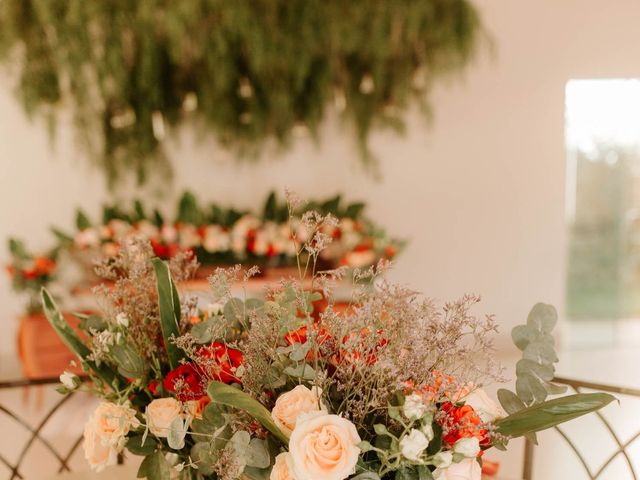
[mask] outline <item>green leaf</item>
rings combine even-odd
[[[380,480],[380,477],[374,472],[363,472],[351,478],[350,480]]]
[[[77,318],[81,320],[80,324],[80,328],[88,333],[94,330],[99,332],[105,330],[108,326],[106,321],[101,317],[97,315],[93,314],[88,315],[76,312],[72,314]]]
[[[353,219],[357,219],[362,213],[365,207],[365,204],[361,202],[354,202],[349,205],[346,209],[344,213],[345,217]]]
[[[511,335],[513,341],[517,348],[523,351],[531,341],[535,340],[535,331],[530,327],[526,325],[518,325],[512,329]]]
[[[418,476],[419,474],[419,480],[433,480],[434,478],[432,473],[427,467],[423,465],[419,465],[418,467],[417,465]]]
[[[214,324],[215,320],[206,320],[208,321],[201,322],[193,326],[190,332],[192,336],[193,336],[197,343],[202,344],[209,343],[213,340],[212,337],[212,328]]]
[[[266,201],[263,211],[263,219],[269,221],[277,221],[277,202],[276,195],[273,190],[269,195]]]
[[[551,381],[554,377],[554,369],[552,365],[548,364],[541,364],[537,362],[527,358],[523,358],[517,362],[516,367],[516,374],[519,375],[525,373],[529,373],[534,375],[545,381]]]
[[[418,472],[411,467],[403,466],[398,469],[395,472],[394,480],[419,480]]]
[[[270,476],[271,470],[270,468],[266,469],[260,469],[253,467],[247,466],[244,470],[241,478],[244,480],[270,480]]]
[[[259,438],[252,438],[246,450],[245,458],[247,466],[262,469],[268,468],[272,462],[265,441]]]
[[[521,410],[497,421],[496,426],[499,433],[512,437],[518,437],[531,432],[538,432],[600,409],[607,405],[616,398],[611,395],[604,393],[585,393],[571,395],[540,403]]]
[[[297,362],[304,360],[312,347],[311,342],[304,343],[306,344],[294,343],[291,347],[291,352],[289,353],[289,357],[292,361]]]
[[[185,437],[187,433],[188,428],[188,424],[186,420],[182,418],[178,417],[171,422],[168,433],[167,438],[168,443],[169,447],[175,450],[181,450],[185,445]]]
[[[516,391],[519,398],[527,404],[531,404],[533,402],[543,402],[546,398],[547,392],[543,384],[534,376],[529,373],[525,373],[519,375],[516,381]]]
[[[77,212],[76,217],[76,226],[78,230],[84,230],[90,227],[91,227],[91,223],[87,216],[86,215],[80,208]]]
[[[523,353],[523,358],[538,362],[550,364],[557,362],[558,358],[553,345],[553,340],[545,342],[541,340],[537,340],[529,343]]]
[[[50,230],[52,233],[60,243],[64,245],[68,245],[72,243],[73,241],[73,237],[65,232],[55,227],[50,227]]]
[[[264,300],[256,298],[250,298],[245,301],[245,313],[247,316],[252,312],[258,312],[264,308]]]
[[[160,310],[160,324],[171,369],[177,368],[184,357],[184,352],[174,344],[172,338],[180,336],[179,321],[181,317],[180,304],[180,300],[167,263],[155,257],[152,261],[155,270],[158,298]]]
[[[277,438],[284,444],[288,443],[287,437],[280,431],[271,418],[271,414],[264,406],[247,394],[238,389],[219,382],[213,381],[208,388],[208,394],[212,401],[220,404],[229,406],[246,412],[259,422]]]
[[[295,366],[291,366],[287,367],[282,372],[296,379],[313,380],[316,378],[317,374],[315,370],[312,367],[305,363],[302,363]]]
[[[140,466],[137,474],[137,478],[145,478],[149,480],[170,480],[170,468],[165,459],[164,454],[160,451],[156,451],[144,459]]]
[[[155,208],[153,218],[153,222],[157,227],[161,227],[164,223],[164,219],[161,213],[156,209]]]
[[[44,287],[41,291],[41,296],[44,313],[52,326],[60,338],[70,350],[76,354],[80,359],[84,363],[99,377],[108,385],[113,387],[114,383],[118,378],[116,373],[110,368],[103,364],[98,367],[95,362],[87,359],[91,352],[88,348],[76,334],[72,328],[68,325],[48,291]]]
[[[338,214],[338,210],[341,199],[341,195],[339,194],[334,197],[324,202],[321,207],[322,214],[332,213],[330,214],[336,215]]]
[[[204,217],[198,205],[197,200],[191,192],[185,191],[179,202],[177,221],[198,226],[201,225]]]
[[[557,313],[555,308],[551,305],[542,303],[538,303],[533,307],[528,316],[527,321],[527,325],[533,326],[535,328],[544,332],[551,332],[557,322]]]
[[[146,456],[154,452],[157,446],[157,442],[149,436],[143,441],[143,435],[136,435],[129,437],[125,447],[133,454],[136,455]]]
[[[499,401],[501,405],[507,413],[512,414],[527,407],[525,404],[517,395],[510,391],[506,389],[499,389],[497,392],[497,396]]]
[[[110,352],[113,356],[118,368],[119,373],[125,377],[134,379],[141,378],[144,376],[146,370],[144,360],[131,346],[115,345],[110,348]]]
[[[555,341],[551,333],[557,321],[557,312],[553,306],[541,303],[537,303],[531,310],[528,316],[526,325],[516,326],[512,331],[512,338],[515,344],[523,353],[523,358],[516,364],[516,388],[517,396],[527,405],[544,402],[549,394],[563,393],[566,389],[551,383],[555,373],[554,365],[558,360],[554,345]]]
[[[29,260],[30,256],[25,247],[23,242],[14,238],[9,238],[9,250],[12,256],[17,259],[22,260]]]
[[[213,467],[218,458],[218,453],[209,442],[198,442],[191,448],[191,457],[194,463],[198,464],[198,472],[203,475],[212,475],[214,472]]]
[[[144,207],[142,203],[139,199],[136,199],[134,203],[134,211],[135,215],[133,220],[136,222],[146,219],[146,214],[144,210]]]

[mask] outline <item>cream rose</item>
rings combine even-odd
[[[305,416],[299,419],[289,441],[289,448],[292,464],[292,470],[296,479],[331,480],[343,480],[354,473],[360,452],[358,445],[361,441],[354,424],[339,416],[320,413]]]
[[[484,390],[480,388],[476,388],[463,398],[461,400],[474,409],[483,422],[491,422],[498,418],[506,417],[506,412],[491,399]]]
[[[316,387],[309,389],[306,386],[298,385],[294,389],[279,396],[271,413],[273,421],[284,434],[289,437],[296,426],[297,420],[300,415],[315,412],[326,412],[326,408],[323,407],[320,402],[321,390]]]
[[[466,457],[473,458],[477,457],[481,450],[478,439],[474,437],[467,437],[461,438],[453,444],[453,452],[461,454]]]
[[[429,444],[429,440],[424,433],[416,429],[412,429],[409,434],[403,437],[400,441],[400,449],[403,456],[408,459],[414,461],[419,461],[421,456]]]
[[[86,459],[92,470],[99,472],[108,466],[115,465],[117,461],[119,450],[117,446],[108,444],[103,442],[96,432],[94,422],[90,421],[85,424],[83,447]]]
[[[181,418],[183,411],[182,405],[177,399],[170,397],[155,399],[146,407],[146,417],[150,432],[159,437],[167,437],[172,423],[177,418]]]
[[[136,411],[130,408],[126,405],[119,405],[108,402],[101,402],[98,406],[89,420],[95,433],[101,440],[103,444],[117,446],[119,449],[125,443],[125,437],[131,429],[135,429],[140,425],[136,417]]]
[[[403,412],[406,417],[411,420],[416,420],[422,418],[429,408],[426,404],[422,396],[413,393],[405,397],[405,400],[403,408]]]
[[[292,465],[291,455],[288,451],[280,454],[276,456],[274,465],[272,468],[269,479],[272,480],[295,480],[291,471],[291,463]]]
[[[439,468],[434,471],[434,480],[481,480],[482,470],[476,459],[466,458],[460,462],[451,464],[448,468]]]

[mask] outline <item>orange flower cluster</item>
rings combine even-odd
[[[462,438],[477,438],[480,442],[480,446],[489,446],[491,442],[487,434],[486,428],[478,415],[470,405],[457,406],[449,401],[441,405],[440,410],[446,414],[440,421],[441,425],[446,433],[443,437],[444,442],[451,447],[455,443]]]
[[[330,357],[329,364],[335,366],[339,364],[346,363],[354,364],[363,359],[364,355],[355,348],[349,349],[342,347],[348,343],[351,343],[359,338],[364,342],[370,334],[369,329],[362,329],[360,333],[352,332],[348,335],[342,338],[341,346],[335,345],[337,343],[335,337],[324,327],[317,323],[312,323],[311,330],[316,334],[316,341],[319,346],[327,345],[332,347]],[[305,325],[296,330],[287,333],[284,338],[286,343],[290,346],[296,343],[305,344],[308,340],[308,327]],[[373,365],[377,360],[376,353],[387,345],[388,341],[384,336],[382,330],[377,330],[376,334],[379,339],[376,344],[373,350],[368,353],[365,360],[367,365]],[[318,353],[314,351],[307,352],[307,360],[313,360]]]
[[[28,280],[34,280],[38,278],[50,275],[55,271],[56,266],[56,262],[47,257],[41,256],[36,256],[33,260],[30,266],[26,268],[19,268],[14,265],[9,265],[6,269],[8,274],[12,277],[19,275]]]
[[[444,374],[437,370],[433,372],[434,376],[433,384],[417,386],[411,382],[407,382],[407,386],[405,390],[405,394],[416,393],[422,396],[428,402],[436,402],[443,398],[455,403],[459,401],[471,392],[468,387],[461,387],[457,385],[454,376]]]

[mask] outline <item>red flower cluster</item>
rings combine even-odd
[[[210,379],[229,384],[240,382],[235,373],[242,364],[244,359],[242,352],[238,350],[230,348],[219,342],[215,342],[210,345],[200,349],[197,355],[201,361],[184,364],[169,372],[163,381],[163,385],[166,390],[175,394],[180,401],[199,400],[206,395],[206,386]]]

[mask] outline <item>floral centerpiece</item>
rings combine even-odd
[[[47,286],[55,277],[57,268],[56,259],[56,250],[39,254],[31,252],[27,249],[22,241],[13,238],[9,240],[9,251],[11,255],[11,262],[6,267],[6,271],[10,277],[13,290],[18,293],[25,293],[28,299],[26,308],[27,314],[36,314],[42,312],[42,306],[39,295],[42,288]]]
[[[495,361],[490,337],[497,327],[492,316],[478,317],[471,313],[479,298],[470,295],[440,307],[410,290],[387,283],[381,276],[385,263],[352,274],[355,283],[351,307],[340,314],[332,309],[331,286],[346,270],[316,271],[317,260],[332,238],[325,232],[337,224],[335,217],[307,211],[298,222],[311,234],[302,242],[292,233],[293,249],[297,252],[301,279],[311,272],[314,290],[304,290],[298,280],[285,280],[266,294],[266,300],[235,298],[229,286],[256,273],[256,269],[218,269],[210,278],[212,303],[201,310],[192,299],[179,296],[175,283],[194,272],[194,257],[179,253],[168,262],[154,257],[152,247],[144,241],[127,241],[117,255],[100,265],[99,273],[115,282],[114,288],[98,287],[96,291],[105,315],[85,320],[86,342],[67,326],[45,289],[42,296],[46,314],[63,339],[78,355],[91,383],[65,372],[61,392],[84,387],[103,399],[85,426],[84,449],[87,460],[97,471],[113,464],[124,451],[144,456],[137,476],[152,479],[351,480],[479,480],[484,450],[506,447],[511,438],[528,435],[596,410],[611,402],[613,397],[601,393],[569,395],[547,400],[547,396],[563,391],[551,382],[556,359],[551,332],[556,320],[554,308],[540,303],[532,309],[526,324],[513,330],[513,339],[524,354],[517,367],[516,391],[499,390],[500,407],[491,401],[481,386],[501,378],[501,370]],[[321,314],[312,315],[313,303],[322,294],[329,304]]]
[[[102,222],[92,222],[80,209],[76,219],[77,232],[69,234],[55,230],[63,246],[92,267],[94,259],[115,254],[123,242],[132,237],[146,237],[158,258],[168,259],[180,252],[190,251],[196,254],[200,264],[216,266],[244,263],[255,264],[265,267],[290,267],[296,265],[297,253],[291,240],[292,230],[299,239],[306,239],[310,234],[299,221],[290,220],[286,204],[281,204],[273,193],[268,196],[261,214],[214,205],[201,206],[191,193],[187,192],[180,199],[175,220],[168,220],[156,210],[151,214],[137,201],[129,212],[113,206],[104,207]],[[357,202],[342,206],[340,195],[323,201],[311,202],[311,207],[321,213],[333,215],[339,221],[334,225],[322,227],[334,241],[319,254],[318,261],[325,269],[343,266],[363,268],[376,264],[380,258],[393,259],[402,248],[405,242],[390,237],[384,230],[363,215],[364,204]]]

